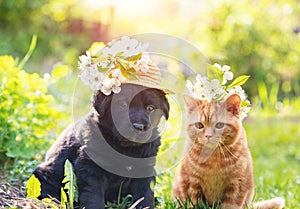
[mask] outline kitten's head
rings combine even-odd
[[[212,140],[220,145],[225,145],[227,146],[235,143],[238,138],[240,131],[242,127],[240,115],[240,107],[241,101],[240,97],[236,94],[229,96],[225,101],[218,102],[214,102],[202,101],[186,95],[184,95],[184,99],[188,110],[188,126],[187,131],[190,139],[201,144],[204,144],[209,141]]]

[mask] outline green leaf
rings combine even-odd
[[[102,62],[107,60],[107,58],[100,55],[96,55],[98,56],[93,56],[91,59],[93,63],[97,63]]]
[[[68,160],[66,160],[64,167],[64,173],[65,177],[62,182],[63,183],[65,183],[65,185],[64,189],[66,189],[69,191],[67,192],[69,197],[70,209],[73,209],[74,207],[73,203],[78,201],[78,194],[77,189],[76,178],[73,167],[70,161]]]
[[[219,80],[220,83],[222,83],[223,79],[223,75],[224,73],[216,67],[210,64],[208,64],[208,68],[207,71],[208,69],[207,75],[209,80],[211,80],[215,79]]]
[[[133,68],[129,68],[129,65],[127,69],[124,65],[124,63],[120,62],[118,62],[119,66],[119,68],[122,74],[126,79],[131,80],[137,80],[137,78],[135,74],[135,70]]]
[[[130,68],[126,71],[133,73],[137,72],[136,71],[133,67]]]
[[[121,55],[125,52],[122,51],[120,52],[117,53],[117,55],[116,53],[114,57],[118,57],[123,56]]]
[[[67,196],[63,188],[61,188],[61,200],[60,209],[65,209],[66,208],[66,204],[68,204]]]
[[[122,75],[127,79],[130,80],[137,80],[138,79],[134,73],[127,71],[123,71],[121,70]]]
[[[125,58],[125,60],[130,61],[134,61],[138,60],[142,57],[142,53],[143,52],[139,53],[136,55],[131,56],[127,58]]]
[[[98,66],[98,71],[101,72],[106,72],[110,70],[112,68],[108,67],[104,67]]]
[[[36,197],[40,196],[41,192],[41,185],[40,181],[36,178],[34,174],[29,178],[29,179],[26,185],[26,189],[27,193],[26,197],[29,198],[38,198]]]
[[[122,70],[128,71],[128,70],[130,67],[128,62],[120,60],[117,61],[117,66],[120,66],[118,67],[123,69]]]
[[[241,103],[241,107],[250,106],[250,102],[246,101],[242,101]]]
[[[228,88],[232,88],[234,87],[243,85],[250,77],[251,76],[244,75],[242,76],[240,76],[234,80],[231,84],[226,87]]]

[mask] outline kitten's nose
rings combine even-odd
[[[206,131],[205,129],[205,136],[208,140],[209,139],[212,137],[212,131],[209,127]]]
[[[209,139],[213,136],[208,134],[204,136],[207,137],[205,138]]]

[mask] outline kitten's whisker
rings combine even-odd
[[[232,153],[228,147],[227,148],[227,144],[226,146],[223,142],[221,142],[224,147],[225,147],[229,154],[231,154],[231,156],[232,156],[237,159],[238,159],[238,157]]]
[[[228,160],[230,164],[233,164],[233,160],[230,153],[224,151],[224,150],[223,146],[222,149],[224,154],[224,158]]]
[[[221,143],[218,143],[218,147],[220,150],[220,154],[221,154],[225,157],[223,158],[226,159],[226,156],[224,151],[221,145],[219,144]],[[222,156],[220,156],[220,157],[221,157]]]

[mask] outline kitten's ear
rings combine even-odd
[[[238,94],[234,94],[230,96],[226,99],[225,104],[226,102],[226,107],[227,111],[231,112],[234,115],[238,115],[240,110],[241,100],[240,96]]]
[[[192,97],[184,94],[183,97],[186,105],[189,111],[190,112],[191,112],[197,107],[197,103],[195,99],[195,98]]]

